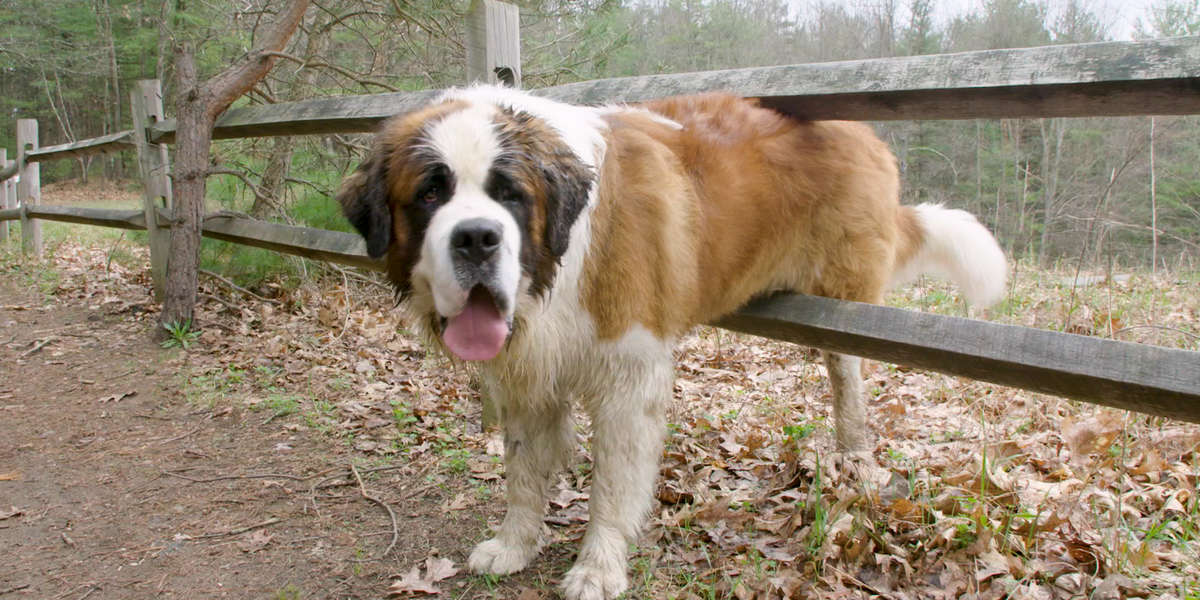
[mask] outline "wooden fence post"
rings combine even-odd
[[[10,202],[14,202],[9,197],[9,178],[0,182],[0,210],[8,209]],[[0,224],[0,243],[5,243],[8,239],[10,222],[3,220]],[[7,148],[0,148],[0,170],[2,170],[8,165],[7,156]]]
[[[134,140],[137,150],[139,169],[144,188],[143,205],[149,242],[151,269],[155,299],[161,303],[164,297],[170,238],[168,230],[159,226],[157,219],[157,209],[161,207],[171,214],[172,202],[171,184],[168,174],[168,157],[166,144],[151,144],[148,139],[148,128],[164,118],[161,85],[159,80],[139,80],[131,95],[131,108],[134,126]]]
[[[480,83],[501,84],[512,87],[521,87],[519,9],[515,5],[495,0],[472,0],[467,17],[467,37],[466,41],[467,67],[467,83]],[[472,386],[481,393],[482,405],[481,425],[483,429],[499,424],[499,417],[497,407],[477,378],[472,376]]]
[[[33,119],[17,119],[17,160],[20,176],[17,188],[17,200],[22,210],[21,219],[23,244],[22,251],[25,256],[32,253],[37,260],[43,259],[43,249],[41,225],[39,221],[28,217],[27,212],[28,206],[36,206],[40,201],[40,165],[35,162],[26,162],[26,152],[39,148],[37,120]]]
[[[519,9],[515,5],[493,0],[472,0],[467,19],[467,83],[499,83],[512,87],[521,87],[521,72],[519,22]]]

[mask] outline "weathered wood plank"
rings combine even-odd
[[[753,302],[742,310],[713,324],[719,327],[790,342],[832,350],[1125,409],[1200,423],[1200,353],[937,315],[817,297],[784,295]]]
[[[143,184],[143,209],[148,227],[152,282],[156,301],[160,302],[164,300],[167,275],[167,261],[170,250],[170,232],[157,225],[156,213],[158,209],[172,210],[172,186],[168,174],[169,166],[167,148],[162,144],[152,144],[142,135],[134,138],[138,157],[139,171]],[[162,120],[164,115],[161,86],[159,80],[139,80],[130,94],[130,104],[135,130],[144,131],[152,123]]]
[[[38,123],[36,119],[17,119],[17,163],[20,174],[17,189],[17,204],[24,208],[31,208],[40,204],[40,165],[27,159],[28,155],[39,148]],[[22,238],[22,255],[32,255],[40,261],[43,256],[43,242],[41,224],[35,219],[29,217],[27,210],[22,212],[21,220]]]
[[[21,217],[21,210],[18,208],[9,208],[7,209],[0,210],[0,221],[5,222],[12,220],[19,220]]]
[[[43,147],[27,154],[27,160],[31,162],[42,162],[64,158],[84,156],[117,151],[130,150],[134,148],[133,130],[129,130],[102,136],[78,141],[71,143]]]
[[[467,17],[467,29],[466,50],[468,83],[482,82],[517,87],[522,87],[518,6],[495,0],[472,0]]]
[[[214,129],[214,139],[223,139],[285,135],[373,132],[379,122],[391,116],[418,108],[431,101],[440,91],[420,91],[333,97],[269,105],[234,108],[227,111],[217,120]],[[169,119],[155,124],[149,130],[150,141],[154,143],[170,143],[174,142],[175,120]]]
[[[610,79],[570,84],[544,90],[548,97],[580,103],[635,102],[666,96],[728,89],[745,96],[762,98],[764,104],[803,118],[869,120],[1103,116],[1161,114],[1189,114],[1200,112],[1200,36],[1136,42],[1110,42],[838,62]]]
[[[6,181],[16,175],[18,171],[17,163],[13,161],[4,165],[0,165],[0,182]],[[2,149],[6,152],[8,150]]]
[[[782,295],[754,302],[713,325],[732,330],[857,355],[1100,404],[1200,423],[1200,353],[930,314],[810,296]],[[204,236],[319,260],[382,271],[383,264],[368,257],[359,235],[290,226],[225,215],[206,216]],[[131,229],[145,229],[144,211],[41,206],[29,208],[29,216],[41,219]],[[19,218],[21,210],[0,210],[0,220]],[[160,228],[169,225],[159,212]]]
[[[220,215],[207,215],[205,219],[202,232],[205,237],[272,250],[302,257],[377,270],[383,270],[382,263],[368,257],[361,236],[340,232],[284,225],[246,218]]]
[[[0,212],[10,208],[10,204],[15,207],[15,197],[10,198],[9,193],[10,186],[6,176],[3,176],[3,172],[9,165],[6,148],[0,148]],[[0,219],[0,244],[7,243],[9,235],[10,223],[3,219]],[[15,174],[15,161],[13,164],[13,171]]]
[[[29,217],[45,220],[97,226],[133,230],[146,230],[145,216],[142,210],[121,210],[66,206],[29,206],[27,212]]]
[[[641,101],[673,95],[723,90],[761,99],[768,105],[802,118],[864,120],[1065,117],[1200,113],[1200,36],[1134,42],[1110,42],[768,67],[599,80],[543,88],[532,93],[568,102],[591,104]],[[437,91],[331,98],[230,110],[218,120],[214,134],[218,138],[370,131],[383,118],[424,105]],[[151,141],[171,141],[175,124],[169,121],[152,127]]]

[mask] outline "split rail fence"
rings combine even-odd
[[[1113,42],[755,68],[597,80],[532,90],[535,94],[562,101],[589,104],[634,102],[678,94],[723,90],[759,99],[763,104],[802,119],[895,120],[1200,114],[1200,36],[1136,42]],[[809,296],[781,295],[754,302],[713,325],[736,331],[1151,414],[1200,423],[1200,353]],[[20,220],[25,252],[41,256],[39,219],[148,231],[156,291],[161,292],[171,224],[170,185],[166,145],[174,140],[175,124],[164,116],[159,82],[142,80],[133,94],[134,129],[102,137],[39,149],[35,120],[19,120],[16,162],[6,162],[0,156],[0,231],[1,240],[10,220]],[[217,120],[213,139],[368,132],[387,117],[419,107],[439,93],[432,91],[337,97],[231,109]],[[141,209],[121,210],[39,206],[38,162],[136,148],[146,192]],[[211,214],[203,224],[203,236],[293,255],[379,271],[382,264],[369,258],[358,235]],[[491,0],[474,1],[468,59],[480,79],[520,84],[519,48],[514,37],[496,33],[516,30],[516,9]],[[10,177],[20,174],[15,207]]]

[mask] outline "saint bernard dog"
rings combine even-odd
[[[363,235],[369,255],[385,259],[389,276],[414,327],[451,356],[478,364],[486,394],[498,405],[506,446],[507,514],[497,533],[470,552],[469,568],[478,573],[507,574],[525,569],[541,550],[547,494],[557,471],[566,467],[573,450],[572,404],[576,402],[591,416],[594,461],[589,524],[577,559],[560,584],[568,600],[612,599],[627,589],[626,555],[651,507],[674,379],[672,347],[691,328],[730,313],[757,295],[783,290],[879,304],[888,288],[923,272],[947,276],[977,305],[991,304],[1005,291],[1006,260],[992,235],[968,213],[932,205],[900,206],[897,160],[866,124],[796,120],[735,96],[716,94],[671,98],[633,106],[584,107],[564,104],[512,89],[482,86],[448,91],[428,106],[384,123],[368,156],[337,192],[346,217]],[[861,359],[826,352],[840,449],[851,453],[868,450]]]

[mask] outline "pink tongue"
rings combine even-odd
[[[459,358],[470,361],[478,361],[489,360],[497,355],[503,346],[509,332],[508,324],[498,311],[489,293],[478,287],[471,291],[466,307],[458,315],[449,318],[443,334],[443,339],[447,347]]]

